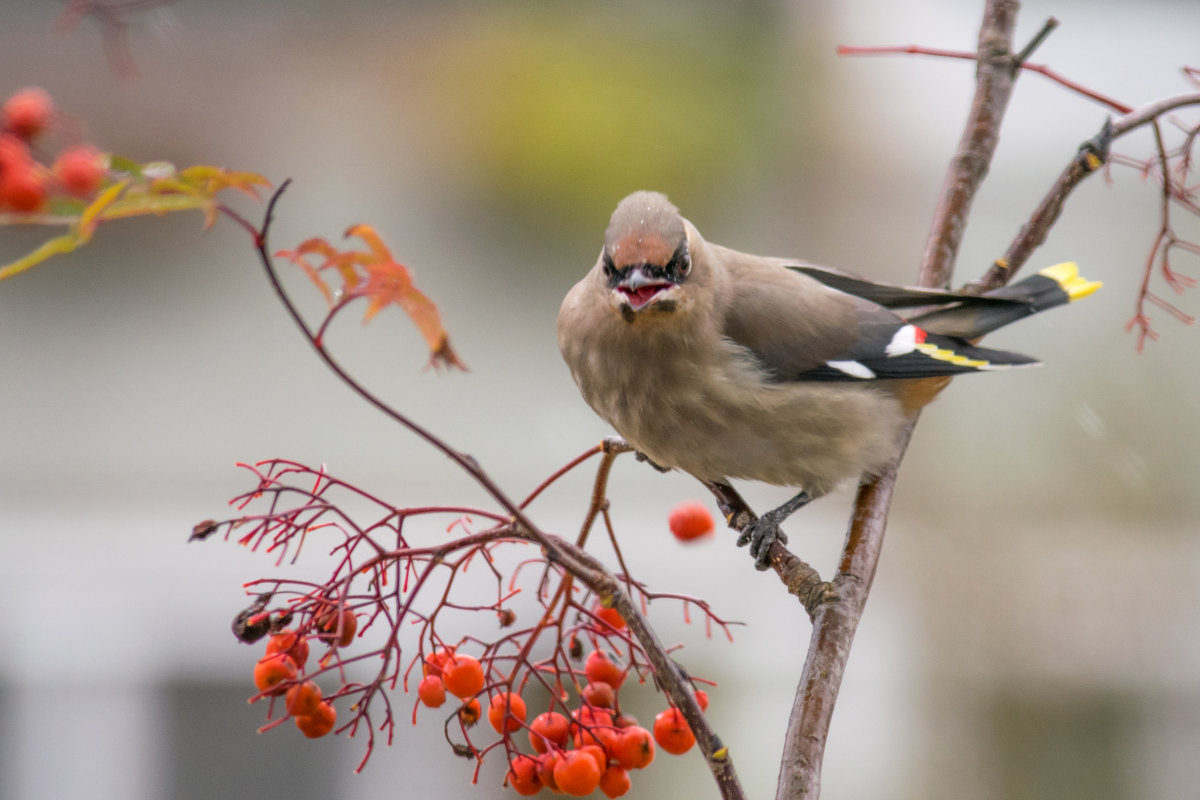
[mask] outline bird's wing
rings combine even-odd
[[[842,289],[809,273],[809,269],[784,268],[774,261],[725,250],[722,260],[731,279],[723,333],[731,340],[747,349],[776,381],[853,381],[935,377],[1037,364],[1036,360],[1020,354],[977,347],[962,338],[931,332],[900,317],[862,292],[882,297],[897,307],[961,301],[962,296],[947,292],[876,285],[845,275]],[[824,270],[825,277],[842,274]]]

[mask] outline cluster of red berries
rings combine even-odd
[[[254,682],[259,691],[269,696],[284,696],[286,710],[292,717],[297,728],[308,738],[318,738],[330,733],[336,722],[336,711],[331,702],[324,699],[320,687],[312,680],[299,681],[309,656],[309,638],[294,630],[286,629],[270,636],[264,655],[254,667]],[[322,642],[345,646],[353,641],[357,628],[357,618],[352,611],[347,610],[337,614],[326,614],[324,619],[318,620],[318,637]]]
[[[0,212],[34,213],[44,209],[50,196],[61,195],[84,199],[95,195],[107,174],[107,159],[98,149],[86,144],[73,144],[62,149],[49,167],[40,161],[31,148],[32,142],[50,127],[54,112],[50,95],[40,88],[25,88],[14,93],[0,107]]]
[[[602,651],[596,649],[585,660],[581,703],[567,714],[549,710],[527,722],[527,704],[518,692],[499,691],[490,696],[487,718],[495,731],[508,738],[511,756],[505,782],[520,795],[534,795],[542,788],[573,796],[586,796],[598,788],[610,799],[626,794],[631,786],[630,771],[647,767],[655,758],[656,744],[668,753],[681,754],[693,747],[695,738],[679,710],[671,707],[658,714],[651,732],[642,727],[632,715],[620,713],[616,707],[617,693],[628,672]],[[448,692],[464,702],[458,714],[466,726],[474,724],[482,714],[478,696],[485,687],[485,673],[480,660],[444,647],[425,657],[418,696],[421,703],[434,709],[443,705]],[[514,734],[525,728],[531,752],[518,752]],[[702,707],[707,707],[707,694],[699,690],[696,695]],[[625,622],[616,616],[622,628]]]

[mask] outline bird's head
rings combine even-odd
[[[600,264],[612,305],[628,323],[647,315],[671,314],[680,311],[686,300],[686,286],[694,272],[687,225],[674,205],[664,195],[640,190],[622,200],[613,214],[606,235]]]

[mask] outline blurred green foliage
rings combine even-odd
[[[795,42],[786,41],[769,12],[698,3],[690,13],[654,14],[652,6],[557,7],[476,9],[457,18],[424,44],[420,84],[429,124],[427,150],[473,192],[480,192],[512,213],[542,220],[552,214],[564,222],[605,218],[620,197],[641,187],[660,190],[691,209],[703,205],[706,194],[745,191],[769,165],[768,155],[789,132],[791,114],[780,109],[799,106],[796,87],[782,86],[781,76],[800,73],[780,66],[781,60],[797,60]]]

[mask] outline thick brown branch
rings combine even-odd
[[[1018,5],[1014,0],[994,0],[988,3],[978,42],[976,91],[970,114],[956,153],[951,162],[935,213],[920,271],[919,284],[928,287],[948,286],[974,197],[986,174],[998,142],[1000,123],[1007,106],[1015,80],[1014,59],[1011,50],[1012,36]]]
[[[851,646],[879,560],[895,478],[903,451],[903,446],[887,470],[860,486],[839,569],[816,612],[809,653],[790,717],[777,792],[778,800],[818,797],[822,762],[831,718]],[[1018,4],[1015,0],[988,0],[978,40],[976,92],[959,148],[948,169],[919,273],[919,284],[926,287],[948,286],[973,199],[986,174],[997,144],[1001,121],[1006,110],[1018,65],[1011,50]],[[912,430],[911,423],[904,433],[905,447]]]

